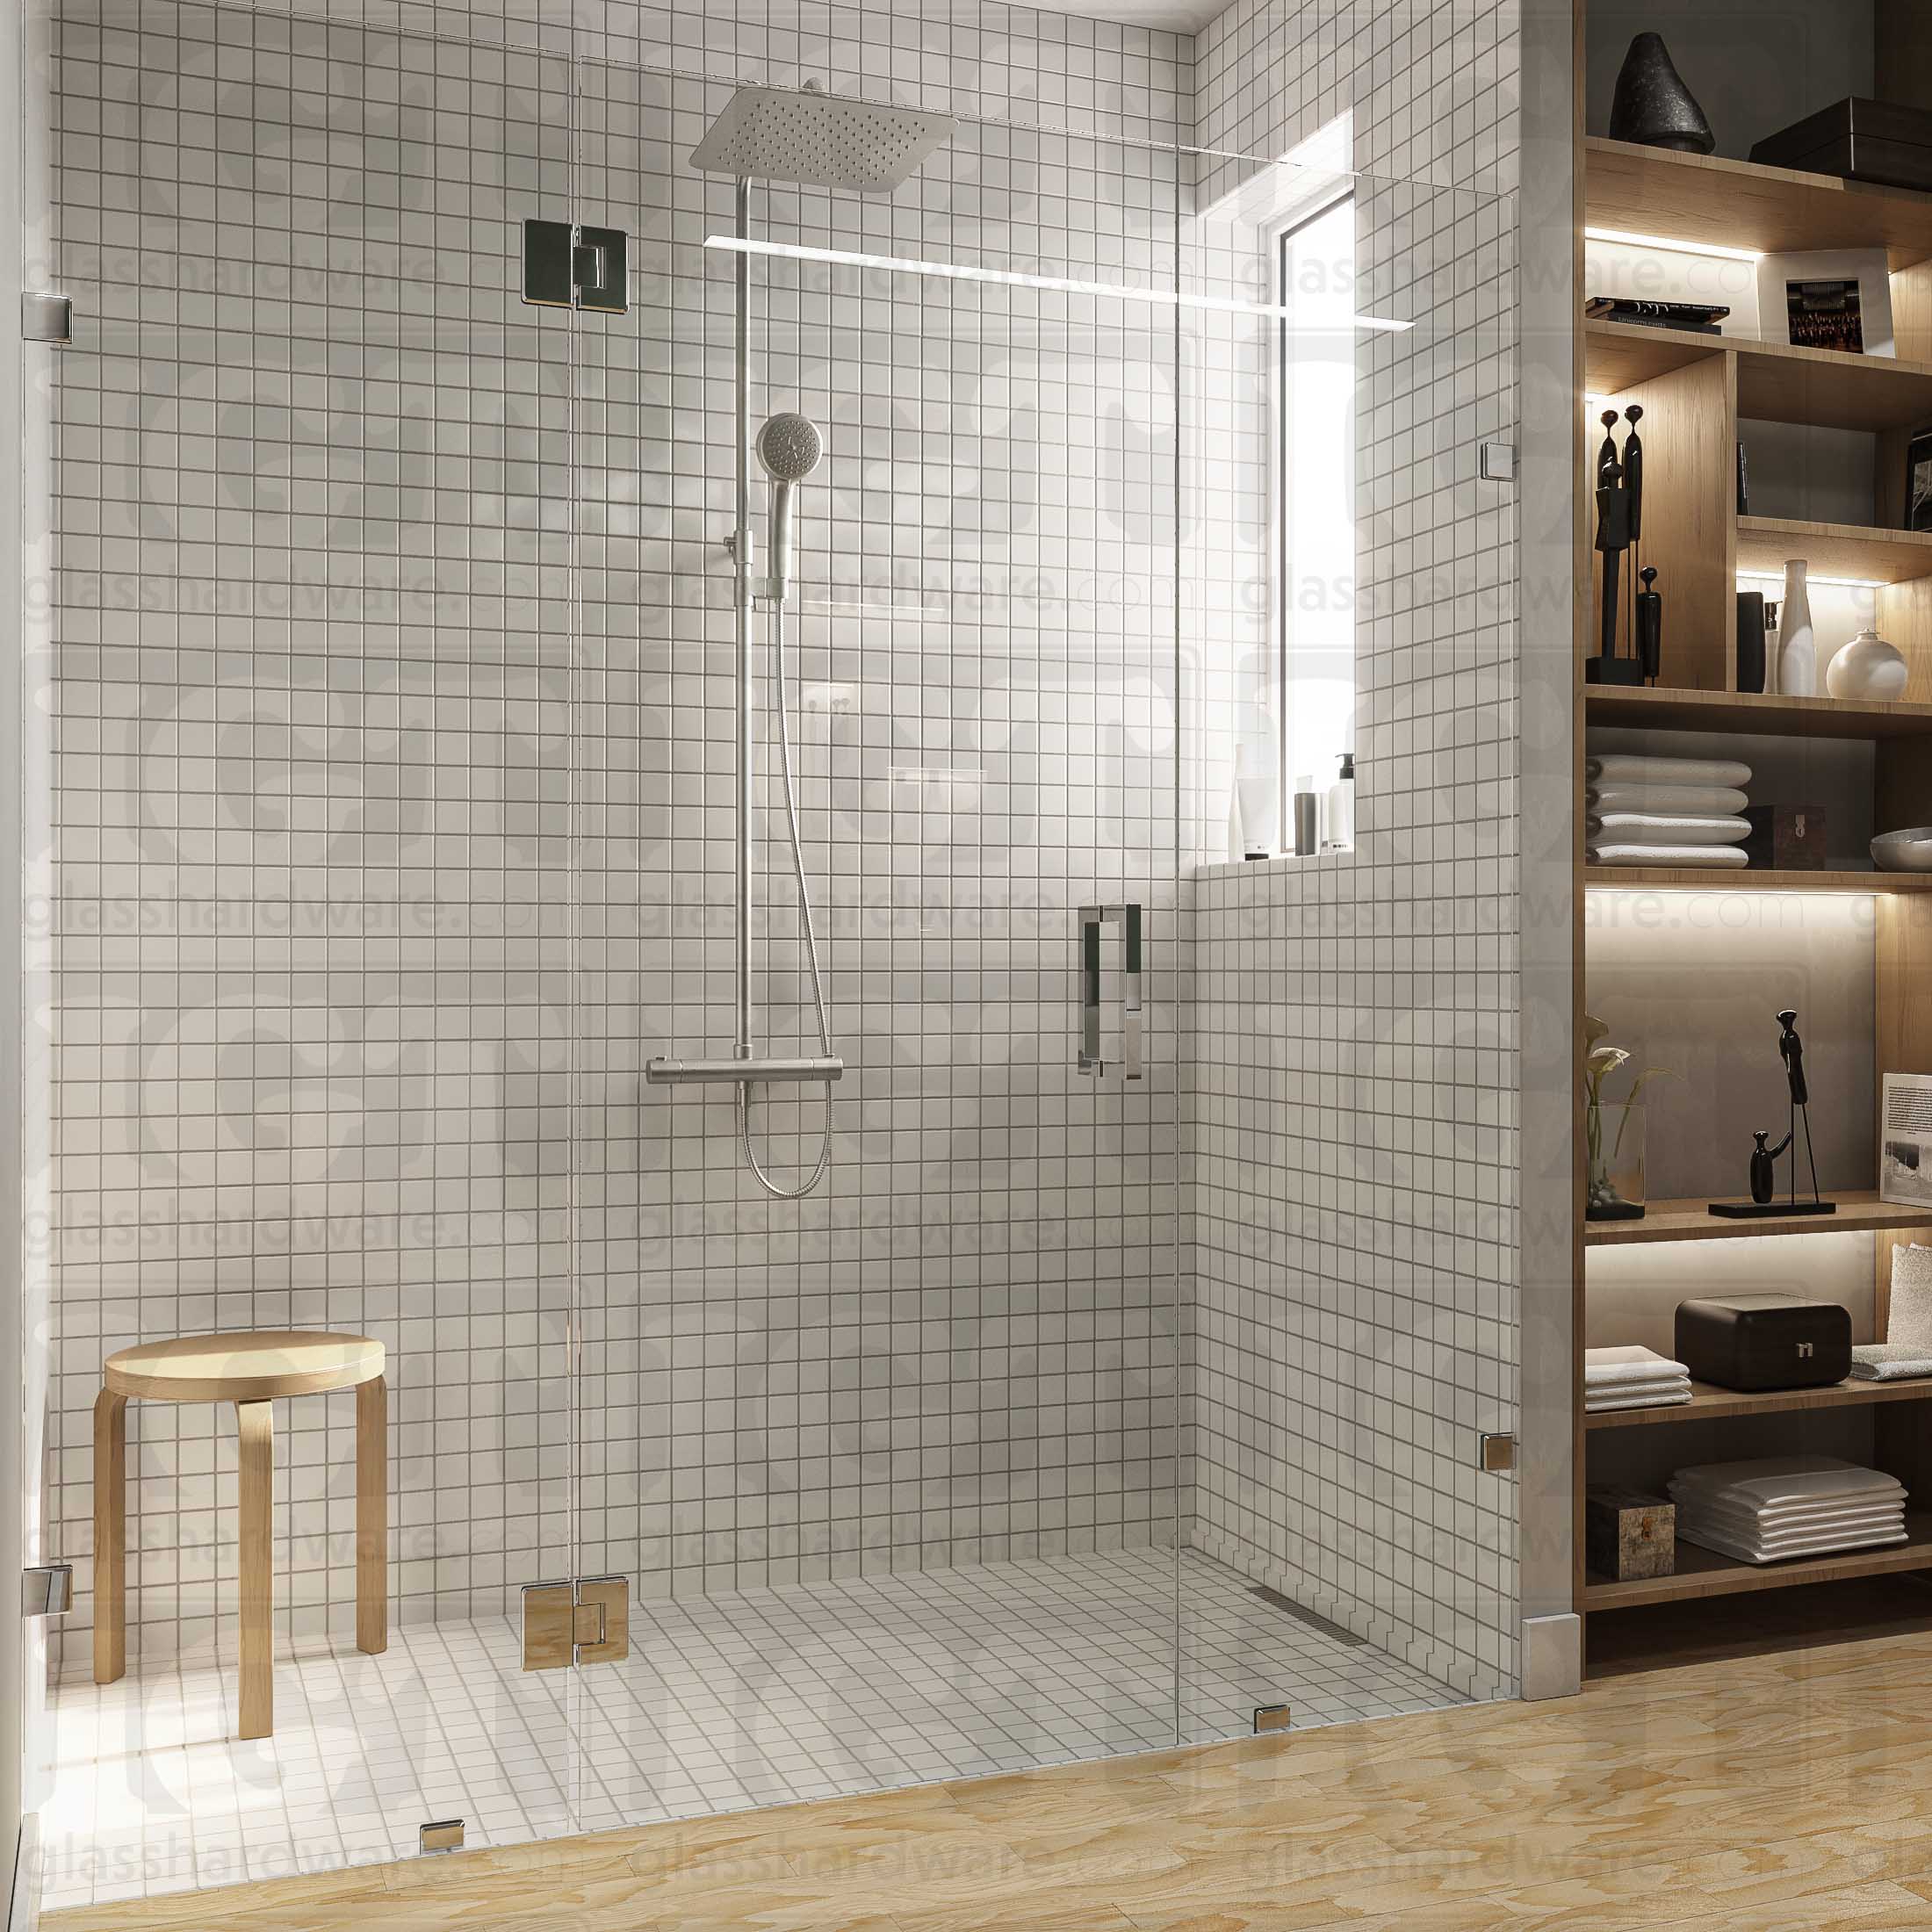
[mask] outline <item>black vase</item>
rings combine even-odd
[[[1704,112],[1676,70],[1660,34],[1646,32],[1633,38],[1616,84],[1609,126],[1610,139],[1686,152],[1710,155],[1717,143]]]
[[[1741,592],[1736,594],[1737,627],[1737,691],[1747,694],[1763,692],[1766,666],[1766,624],[1765,599],[1761,592]]]

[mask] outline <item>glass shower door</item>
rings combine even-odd
[[[566,1670],[525,1672],[520,1628],[524,1585],[575,1576],[571,997],[577,936],[567,755],[573,697],[571,314],[521,302],[523,220],[569,218],[570,64],[495,45],[225,8],[177,9],[163,33],[133,4],[63,8],[57,30],[54,274],[74,303],[73,344],[54,353],[57,524],[52,578],[55,1086],[50,1544],[77,1559],[77,1608],[60,1633],[44,1901],[50,1908],[420,1855],[424,1825],[461,1820],[472,1848],[559,1834],[576,1821]],[[277,1400],[268,1558],[273,1728],[245,1738],[234,1716],[240,1562],[235,1405],[136,1402],[127,1409],[127,1669],[97,1683],[93,1407],[105,1356],[130,1344],[294,1330],[355,1334],[386,1351],[386,1631],[374,1642],[357,1611],[358,1398],[347,1389]]]
[[[867,192],[785,150],[782,119],[746,195],[690,158],[734,102],[730,86],[587,63],[579,175],[583,218],[630,232],[638,270],[632,315],[579,332],[585,705],[577,747],[585,931],[580,1175],[587,1567],[635,1578],[630,1661],[580,1671],[588,1801],[629,1822],[1056,1763],[1173,1742],[1179,938],[1176,856],[1173,308],[1143,298],[1172,289],[1179,169],[1172,155],[955,122],[894,191]],[[737,276],[747,263],[749,424],[803,415],[824,451],[797,487],[783,683],[801,842],[843,1076],[832,1088],[830,1173],[797,1202],[773,1198],[748,1171],[733,1087],[654,1085],[652,1059],[730,1058],[735,1042]],[[771,467],[754,455],[753,1046],[767,1057],[819,1053],[780,748]],[[1135,905],[1143,919],[1144,1078],[1125,1079],[1123,924],[1103,929],[1104,1074],[1080,1072],[1080,912]],[[812,1171],[825,1089],[808,1082],[757,1092],[747,1124],[760,1161],[788,1188]]]

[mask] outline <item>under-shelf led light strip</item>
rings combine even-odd
[[[1696,255],[1755,264],[1763,258],[1762,252],[1667,237],[1646,235],[1588,227],[1584,232],[1587,240],[1629,248]]]
[[[707,237],[703,246],[710,249],[970,282],[1010,285],[1094,298],[1140,302],[1159,306],[1197,309],[1289,321],[1307,320],[1292,308],[1177,290],[1106,284],[916,258],[906,258],[716,234]],[[1400,334],[1414,329],[1412,321],[1357,314],[1351,319],[1356,327],[1366,331]]]
[[[1891,588],[1886,580],[1826,576],[1807,573],[1807,585],[1863,590],[1878,590]],[[1783,584],[1784,573],[1780,571],[1741,569],[1737,573],[1739,583],[1751,581]]]

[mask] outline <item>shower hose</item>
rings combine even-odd
[[[775,704],[782,782],[804,940],[822,1052],[829,1058],[833,1051],[826,998],[805,872],[786,697],[786,630],[783,602],[775,598],[770,608],[774,632]],[[768,1194],[780,1200],[800,1200],[818,1186],[829,1167],[831,1140],[832,1085],[824,1083],[824,1113],[819,1152],[811,1173],[800,1186],[789,1188],[774,1180],[761,1164],[752,1139],[752,1082],[739,1082],[736,1089],[740,1141],[747,1167]]]

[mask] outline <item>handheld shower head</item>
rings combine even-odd
[[[759,458],[774,485],[772,504],[770,593],[776,601],[783,602],[792,574],[796,487],[818,469],[824,454],[824,439],[818,427],[802,414],[786,413],[769,417],[759,432],[755,446]]]
[[[774,482],[788,485],[802,481],[816,470],[823,458],[824,445],[822,434],[810,419],[797,413],[783,413],[769,418],[761,429],[756,440],[756,454]]]

